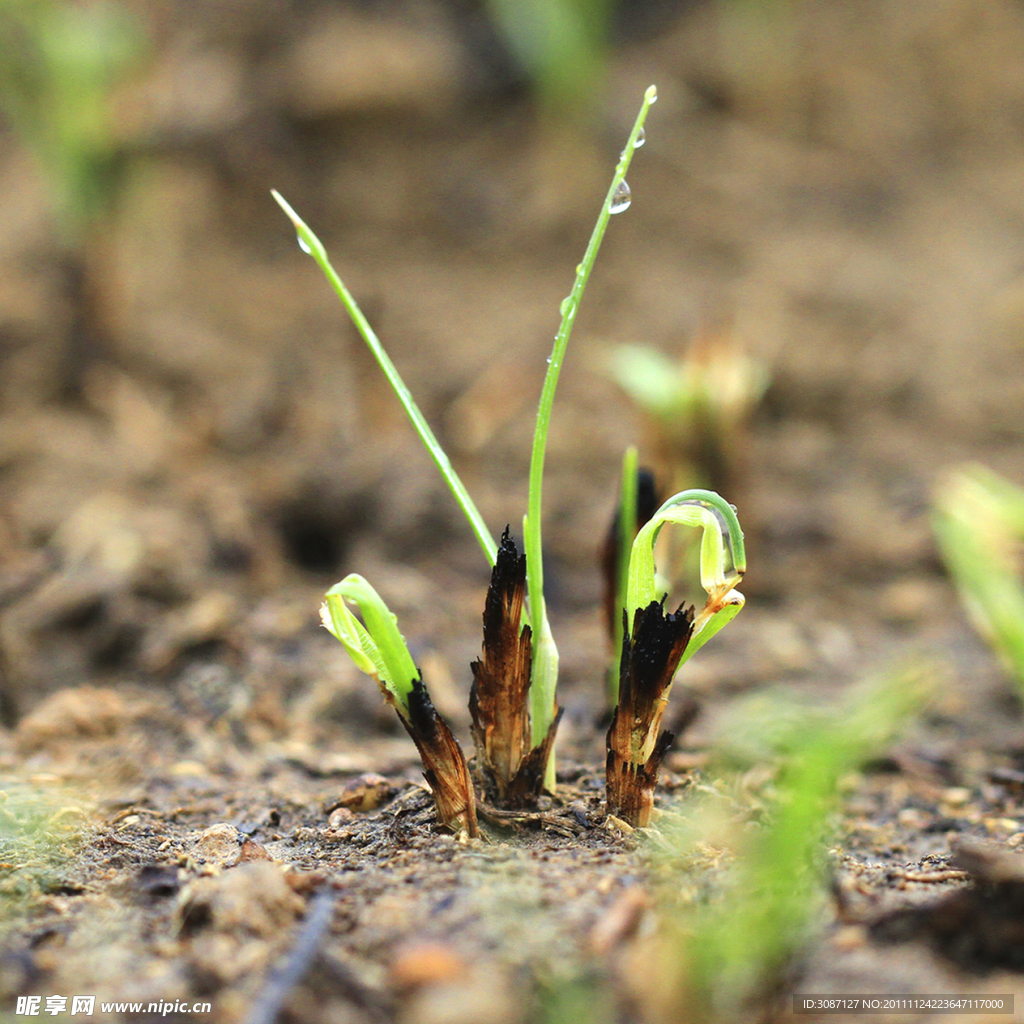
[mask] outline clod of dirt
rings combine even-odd
[[[451,946],[438,942],[421,942],[410,944],[398,950],[390,970],[390,979],[397,990],[405,992],[420,988],[426,985],[451,982],[465,974],[467,970],[467,963]]]
[[[523,1017],[522,1008],[507,980],[498,972],[481,965],[467,976],[451,982],[427,985],[414,992],[405,1005],[401,1018],[404,1024],[477,1024],[481,1021],[487,1021],[491,1024],[521,1024]]]
[[[259,843],[247,837],[241,845],[239,852],[239,863],[243,863],[251,861],[264,861],[273,860],[273,858],[267,849]]]
[[[179,933],[186,938],[208,930],[229,935],[242,934],[270,939],[291,927],[304,910],[305,904],[287,882],[283,869],[275,864],[265,861],[242,864],[217,876],[196,878],[181,893],[178,906]]]
[[[129,708],[130,702],[122,692],[111,688],[82,686],[59,691],[45,700],[20,722],[16,734],[16,742],[19,752],[27,754],[55,747],[74,740],[111,737],[139,710]]]

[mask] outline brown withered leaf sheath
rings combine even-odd
[[[443,824],[457,831],[465,830],[472,838],[478,835],[475,795],[464,754],[448,726],[435,709],[421,678],[413,680],[413,687],[408,699],[409,717],[398,715],[420,753],[424,769],[424,775],[433,794],[439,818]]]
[[[631,632],[625,609],[623,645],[620,666],[619,699],[607,737],[606,779],[608,811],[636,828],[649,824],[660,765],[674,737],[670,731],[659,732],[673,677],[693,631],[694,609],[681,607],[674,613],[664,613],[664,598],[635,611]]]
[[[601,550],[601,569],[604,586],[604,617],[608,637],[613,643],[615,635],[615,620],[620,611],[617,607],[618,569],[619,564],[621,496]],[[661,502],[653,473],[644,467],[637,470],[637,492],[636,519],[631,532],[631,537],[635,537],[638,532],[653,516],[660,506]]]
[[[520,626],[526,588],[526,557],[520,554],[507,526],[500,543],[487,594],[483,618],[484,632],[482,658],[471,664],[474,680],[471,690],[469,706],[477,755],[477,770],[485,796],[498,807],[516,809],[533,805],[541,793],[545,767],[561,715],[559,709],[543,742],[532,750],[529,697],[532,656],[532,634],[529,626]]]

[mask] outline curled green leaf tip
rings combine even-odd
[[[419,673],[397,625],[397,619],[373,587],[360,574],[351,574],[327,591],[321,613],[322,623],[343,645],[357,667],[375,677],[397,702],[401,714],[408,715],[408,698]],[[348,605],[355,604],[362,618],[360,622]]]
[[[662,527],[669,523],[702,528],[700,574],[702,587],[708,595],[705,605],[695,618],[693,635],[680,664],[685,661],[735,617],[744,605],[746,599],[736,589],[746,570],[746,557],[742,531],[734,508],[715,492],[692,488],[670,497],[637,534],[631,550],[627,579],[626,608],[630,619],[636,610],[664,597],[659,591],[654,558],[654,547]]]
[[[729,597],[732,588],[740,582],[746,570],[746,558],[742,531],[734,508],[715,492],[693,489],[677,493],[669,498],[637,534],[631,552],[627,586],[627,609],[642,608],[657,598],[654,557],[654,545],[663,526],[669,523],[703,528],[700,565],[701,585],[715,604],[734,603]]]

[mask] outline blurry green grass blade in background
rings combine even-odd
[[[492,20],[518,64],[534,83],[542,102],[557,111],[568,113],[592,103],[604,73],[610,33],[612,8],[611,0],[486,0]]]
[[[1022,579],[1022,551],[1024,547],[1024,490],[980,465],[970,465],[950,472],[936,492],[932,522],[938,546],[972,624],[994,648],[1015,680],[1020,691],[1024,693],[1024,583]]]
[[[871,756],[885,749],[912,716],[922,710],[934,687],[934,671],[928,664],[914,664],[851,688],[834,713],[823,715],[782,706],[776,723],[770,702],[759,699],[732,713],[734,728],[723,733],[746,731],[757,737],[757,758],[766,733],[773,737],[773,757],[780,766],[774,785],[763,792],[762,826],[742,825],[728,799],[729,785],[693,801],[676,828],[668,827],[655,860],[661,859],[668,879],[678,881],[680,867],[709,843],[728,842],[735,857],[722,898],[683,907],[675,919],[680,930],[664,952],[683,966],[674,1000],[682,1019],[697,1021],[730,1018],[745,1005],[765,998],[802,944],[807,940],[824,903],[825,848],[839,804],[839,781]],[[730,764],[720,763],[716,776],[727,779]],[[750,765],[740,765],[741,776]]]

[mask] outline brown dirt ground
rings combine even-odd
[[[211,1001],[216,1021],[261,1021],[283,991],[282,1021],[372,1021],[681,1020],[643,953],[667,911],[650,845],[607,824],[602,813],[600,708],[605,655],[595,554],[609,519],[622,448],[652,435],[603,369],[612,344],[637,341],[676,353],[697,335],[724,331],[769,368],[772,384],[743,437],[731,494],[750,537],[746,611],[685,672],[705,711],[670,760],[662,806],[682,814],[736,703],[780,692],[829,708],[845,684],[913,658],[940,666],[940,695],[900,742],[844,781],[845,809],[830,855],[835,894],[780,996],[749,1015],[786,1019],[789,992],[1015,992],[1022,1003],[1019,883],[983,866],[968,911],[935,902],[966,885],[950,858],[956,838],[990,838],[1012,854],[1024,841],[1024,748],[1019,701],[964,621],[930,539],[929,497],[946,467],[976,458],[1020,481],[1024,376],[1024,8],[1010,0],[895,5],[884,0],[702,5],[622,38],[610,55],[606,87],[591,123],[544,117],[487,46],[477,6],[433,1],[291,5],[281,0],[133,0],[154,41],[141,78],[117,97],[125,173],[114,211],[87,239],[88,332],[77,335],[49,195],[29,155],[7,131],[0,140],[0,584],[0,886],[6,918],[0,985],[6,1009],[21,995],[95,993],[100,1001]],[[495,530],[521,521],[533,411],[559,309],[644,87],[660,89],[631,176],[633,207],[613,221],[579,318],[560,387],[546,477],[548,577],[564,682],[560,793],[537,819],[489,826],[484,841],[464,843],[435,829],[410,744],[374,690],[316,623],[321,593],[348,570],[369,576],[398,614],[439,708],[466,737],[468,663],[477,654],[486,565],[374,366],[267,193],[278,187],[321,235]],[[338,810],[345,785],[368,771],[383,776],[373,809]],[[309,943],[301,978],[281,980]]]

